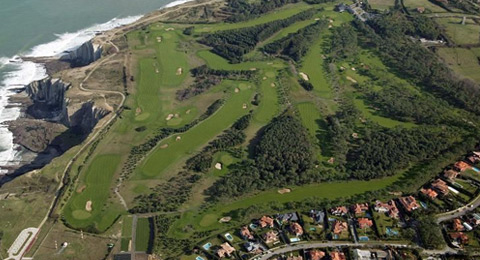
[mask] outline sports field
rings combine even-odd
[[[118,166],[120,159],[120,155],[116,154],[106,154],[95,157],[84,174],[83,180],[79,182],[77,189],[70,199],[64,210],[64,215],[67,222],[72,226],[79,229],[92,227],[102,231],[109,227],[118,214],[122,212],[121,207],[112,207],[106,213],[103,208],[109,203],[107,201],[111,193],[111,188],[113,181],[113,176]]]
[[[221,85],[230,92],[230,96],[226,100],[224,105],[213,115],[185,133],[172,136],[160,143],[158,147],[146,158],[139,170],[138,178],[156,178],[161,177],[162,173],[182,159],[189,156],[193,156],[194,152],[198,151],[201,146],[207,143],[242,116],[248,113],[251,99],[253,94],[253,88],[244,82],[226,81]],[[238,93],[233,92],[236,87],[240,90]],[[243,104],[246,104],[247,108],[243,108]]]
[[[470,78],[476,81],[480,81],[480,66],[479,62],[480,56],[480,48],[469,48],[471,49],[463,48],[439,48],[437,52],[440,57],[455,71],[460,74]]]
[[[148,250],[149,246],[150,232],[151,232],[148,218],[139,218],[137,224],[136,237],[136,241],[135,250],[137,251],[141,251],[145,252]]]

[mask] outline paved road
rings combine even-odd
[[[437,221],[438,223],[456,218],[457,218],[466,214],[478,207],[480,206],[480,195],[479,195],[466,205],[462,207],[455,210],[444,213],[439,214],[435,217],[437,217]]]
[[[136,233],[138,220],[138,216],[137,215],[133,215],[132,224],[132,233],[131,246],[130,250],[131,252],[135,252],[136,248]]]
[[[251,259],[262,260],[266,260],[270,258],[275,255],[281,254],[285,254],[289,252],[298,250],[315,248],[342,247],[357,247],[366,248],[387,247],[385,246],[392,247],[401,248],[422,249],[415,245],[411,245],[403,243],[373,242],[362,244],[355,243],[351,242],[337,242],[331,241],[329,242],[318,242],[304,243],[289,245],[282,247],[272,249],[268,251],[265,254],[252,257]],[[449,253],[457,253],[457,251],[448,247],[444,248],[446,249],[440,250],[423,250],[423,253],[430,255],[439,255]]]

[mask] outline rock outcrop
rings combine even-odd
[[[70,63],[72,67],[78,67],[85,66],[97,60],[101,57],[102,53],[102,47],[95,44],[91,41],[88,41],[83,44],[74,50],[67,52],[60,57],[60,61],[66,61]]]
[[[110,111],[100,108],[96,107],[93,101],[89,101],[82,104],[81,108],[71,115],[69,119],[69,126],[77,131],[82,134],[90,133],[98,122],[100,120],[107,115]]]
[[[27,114],[36,119],[42,119],[48,121],[61,123],[65,125],[68,125],[67,107],[68,101],[65,96],[67,91],[71,85],[62,81],[59,79],[53,79],[49,77],[44,79],[32,82],[25,87],[25,91],[33,104],[27,108]]]

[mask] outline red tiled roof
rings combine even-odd
[[[364,229],[362,228],[371,227],[373,224],[372,220],[371,220],[367,218],[360,218],[356,221],[358,221],[359,228]]]
[[[320,260],[324,258],[325,256],[325,252],[324,252],[320,250],[310,250],[309,253],[310,259],[313,260]]]

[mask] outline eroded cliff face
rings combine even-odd
[[[89,101],[82,104],[81,108],[72,114],[69,119],[69,126],[77,131],[82,134],[86,134],[92,131],[92,130],[98,122],[110,112],[110,111],[95,106],[93,101]]]
[[[68,52],[61,56],[60,59],[62,61],[66,61],[70,63],[72,67],[78,67],[85,66],[97,60],[101,57],[102,53],[102,47],[95,44],[91,41],[87,41],[76,49]]]
[[[68,101],[66,98],[66,91],[70,88],[71,84],[63,82],[59,79],[53,79],[49,77],[42,80],[32,82],[25,87],[25,92],[32,101],[32,105],[27,108],[27,114],[36,119],[42,119],[48,121],[61,123],[68,126],[68,118],[67,107]]]

